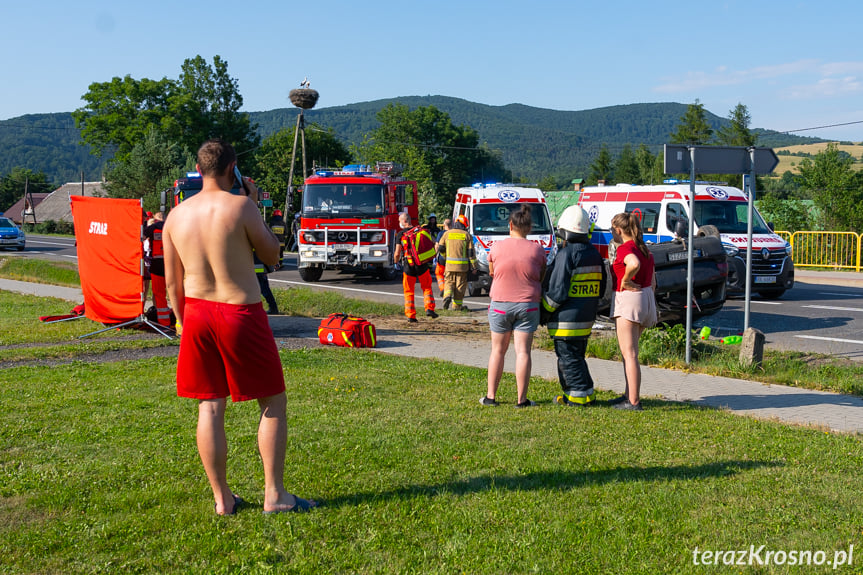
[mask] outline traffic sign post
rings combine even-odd
[[[690,173],[690,202],[689,235],[687,243],[687,284],[686,341],[686,364],[691,363],[691,343],[694,265],[692,238],[694,234],[694,210],[696,174],[749,174],[750,183],[748,192],[748,224],[744,332],[749,326],[751,295],[751,263],[755,185],[755,176],[772,173],[779,161],[772,148],[673,145],[668,143],[664,147],[664,174]]]

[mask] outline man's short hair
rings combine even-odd
[[[205,142],[199,149],[197,155],[197,162],[202,176],[215,176],[224,175],[231,163],[236,162],[236,155],[235,151],[231,145],[223,140],[219,139],[212,139]]]

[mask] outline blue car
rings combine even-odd
[[[8,218],[0,216],[0,249],[14,248],[22,252],[25,248],[26,237],[24,231],[16,225]]]

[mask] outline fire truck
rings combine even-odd
[[[413,225],[419,224],[418,209],[417,182],[402,179],[400,166],[392,162],[378,162],[372,171],[368,166],[350,165],[338,170],[319,170],[304,181],[298,238],[298,265],[300,275],[305,282],[319,281],[324,269],[334,269],[357,273],[371,273],[384,280],[392,279],[398,274],[393,258],[399,213],[407,211]]]

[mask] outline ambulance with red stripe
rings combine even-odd
[[[595,225],[592,241],[606,258],[611,237],[610,222],[616,213],[631,212],[640,214],[645,241],[649,243],[667,242],[685,234],[689,226],[690,183],[670,180],[663,185],[643,186],[624,184],[583,188],[578,202]],[[729,294],[743,294],[745,289],[748,218],[748,200],[746,194],[738,188],[716,183],[696,183],[695,188],[695,204],[694,222],[699,236],[718,236],[727,255],[728,269],[727,287]],[[791,246],[767,225],[757,210],[753,211],[752,291],[766,298],[777,298],[794,285],[794,266],[790,256]]]
[[[466,216],[469,223],[469,230],[474,239],[478,270],[476,275],[471,275],[468,282],[468,293],[472,296],[480,296],[483,290],[490,291],[491,279],[488,273],[488,253],[494,243],[509,238],[509,222],[510,214],[525,205],[532,206],[532,229],[527,238],[541,245],[546,252],[548,264],[552,261],[557,251],[553,224],[544,194],[540,189],[523,187],[507,184],[477,184],[458,189],[452,217],[453,222],[460,215]]]

